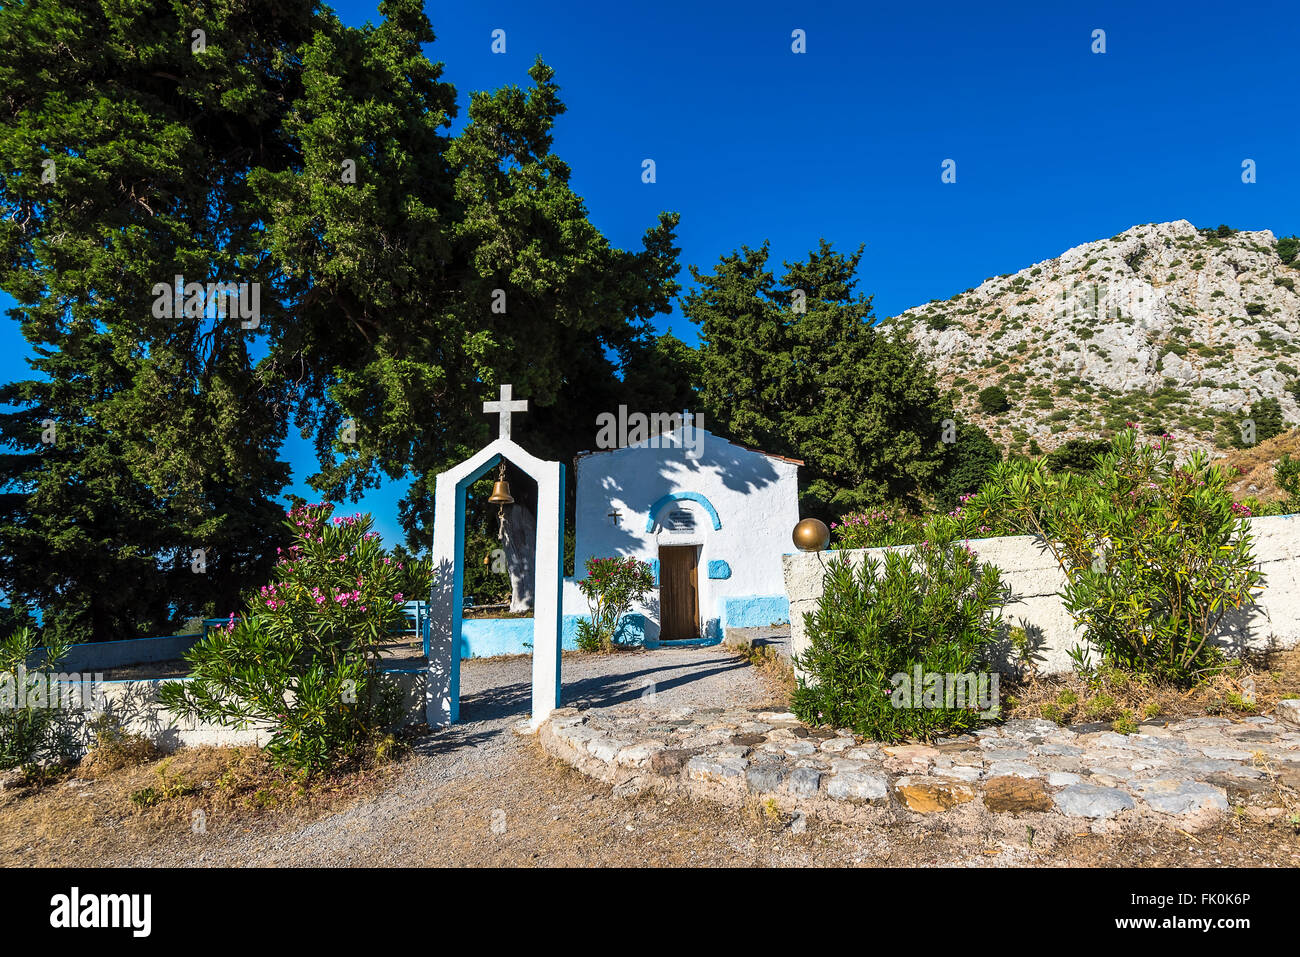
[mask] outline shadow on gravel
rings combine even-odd
[[[472,749],[497,736],[502,729],[493,729],[471,732],[463,725],[455,725],[450,729],[424,735],[414,741],[411,748],[412,753],[426,757],[443,755],[465,749]]]
[[[527,717],[531,706],[531,681],[513,683],[488,689],[471,695],[463,696],[461,702],[461,722],[495,721],[513,716]]]
[[[652,686],[657,697],[705,678],[748,667],[747,662],[728,655],[708,658],[702,657],[689,663],[668,664],[600,675],[564,682],[562,690],[562,706],[607,707],[634,701],[643,697]],[[433,753],[474,745],[477,741],[498,733],[500,729],[468,736],[458,735],[455,730],[469,724],[501,721],[514,717],[527,718],[531,704],[531,681],[518,681],[483,690],[462,698],[460,721],[451,732],[432,736],[429,740],[441,743]]]
[[[636,700],[644,696],[652,688],[657,697],[670,691],[709,677],[747,667],[748,663],[729,656],[694,662],[688,665],[666,665],[617,674],[602,675],[580,680],[564,685],[563,702],[565,706],[607,707]],[[665,673],[676,673],[671,677],[655,677]]]

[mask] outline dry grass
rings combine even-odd
[[[1131,675],[1118,669],[1102,668],[1091,680],[1072,674],[1035,676],[1007,687],[1006,702],[1011,718],[1043,718],[1062,724],[1109,722],[1116,731],[1131,733],[1142,720],[1176,720],[1198,716],[1257,715],[1270,713],[1278,700],[1300,696],[1300,648],[1285,652],[1276,652],[1252,661],[1244,661],[1190,689]]]
[[[270,825],[276,820],[311,819],[377,792],[391,776],[391,765],[375,760],[359,770],[307,780],[274,767],[261,748],[184,748],[171,755],[137,763],[122,755],[92,758],[62,773],[57,779],[0,793],[0,859],[13,864],[36,866],[61,865],[74,844],[78,858],[121,862],[156,851],[163,853],[188,834],[199,820],[208,832],[230,833]]]
[[[1234,498],[1255,497],[1263,501],[1270,501],[1286,495],[1276,485],[1274,479],[1274,466],[1285,453],[1300,458],[1300,427],[1269,439],[1249,448],[1231,451],[1219,462],[1231,471],[1235,470],[1241,478],[1228,487]]]
[[[90,752],[82,762],[78,772],[84,777],[94,777],[153,761],[160,756],[157,747],[147,735],[127,733],[107,714],[102,714],[90,723],[90,728],[95,740]]]
[[[797,685],[793,667],[789,659],[767,644],[735,643],[725,647],[745,660],[760,673],[765,680],[770,684],[782,703],[781,708],[788,707],[789,699]]]
[[[1263,772],[1273,791],[1278,803],[1284,810],[1285,823],[1300,829],[1300,775],[1291,769],[1282,769],[1262,751],[1254,751],[1253,756],[1253,763],[1256,768]]]

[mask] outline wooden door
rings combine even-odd
[[[677,640],[699,638],[698,583],[697,558],[698,546],[661,546],[659,550],[660,566],[660,588],[661,640]]]

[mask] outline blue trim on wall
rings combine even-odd
[[[722,628],[765,627],[772,624],[789,624],[790,607],[788,599],[785,595],[723,597]]]
[[[725,560],[717,559],[708,561],[708,579],[722,580],[729,579],[732,573],[730,566]]]
[[[711,519],[713,530],[719,530],[721,526],[719,515],[710,501],[701,493],[687,491],[668,493],[660,498],[650,508],[646,532],[652,532],[659,512],[663,507],[675,501],[693,501],[701,505],[708,513]]]
[[[534,618],[472,618],[463,620],[459,647],[461,659],[532,653]],[[622,619],[614,640],[620,645],[633,646],[644,644],[646,621],[642,614],[629,614]],[[560,646],[562,650],[577,651],[577,621],[590,618],[586,615],[563,615]]]
[[[534,619],[530,618],[471,618],[463,620],[459,645],[459,658],[469,658],[531,653]]]
[[[650,564],[653,580],[653,586],[657,588],[660,586],[660,561],[656,558],[651,561]]]

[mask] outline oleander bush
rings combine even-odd
[[[79,729],[81,700],[71,701],[56,676],[57,667],[66,656],[70,643],[65,637],[48,634],[44,646],[45,658],[39,666],[29,670],[26,663],[40,645],[40,636],[36,629],[23,625],[0,641],[0,771],[20,769],[26,778],[39,780],[49,768],[78,758],[83,751]]]
[[[911,548],[888,552],[882,560],[869,555],[856,571],[842,555],[828,561],[823,592],[814,611],[804,617],[809,646],[795,661],[803,675],[792,697],[792,710],[805,723],[852,729],[875,740],[927,739],[967,731],[997,714],[996,685],[990,680],[991,656],[1004,628],[999,609],[1011,599],[995,565],[980,562],[966,545],[927,540]],[[932,676],[984,675],[983,696],[964,693],[960,702],[950,684],[935,692]],[[916,687],[917,668],[922,676],[921,687]]]
[[[923,539],[925,525],[921,518],[901,508],[883,509],[848,513],[829,525],[835,547],[841,549],[852,549],[882,547],[918,543]]]
[[[609,652],[615,648],[622,620],[629,612],[633,604],[644,600],[654,586],[653,576],[649,564],[633,558],[591,557],[585,563],[586,577],[577,583],[580,591],[587,598],[590,618],[578,620],[576,640],[580,650],[588,652]]]
[[[1143,442],[1131,427],[1113,437],[1111,448],[1088,474],[1052,472],[1042,461],[1006,463],[963,507],[970,521],[1002,520],[1036,534],[1065,570],[1064,604],[1109,664],[1162,679],[1192,683],[1221,668],[1224,656],[1212,638],[1232,615],[1244,619],[1262,586],[1262,574],[1254,565],[1246,508],[1234,502],[1228,491],[1229,476],[1200,451],[1179,466],[1166,440]]]
[[[404,605],[409,594],[428,594],[432,576],[428,560],[404,561],[384,550],[368,516],[331,517],[331,505],[303,505],[287,513],[287,524],[295,540],[275,564],[273,581],[248,598],[244,614],[215,629],[185,655],[193,669],[191,680],[166,684],[159,693],[164,704],[175,713],[237,728],[261,726],[271,730],[267,751],[277,765],[310,774],[333,769],[363,755],[370,746],[382,746],[390,729],[400,720],[402,693],[380,671],[381,645],[405,625]]]

